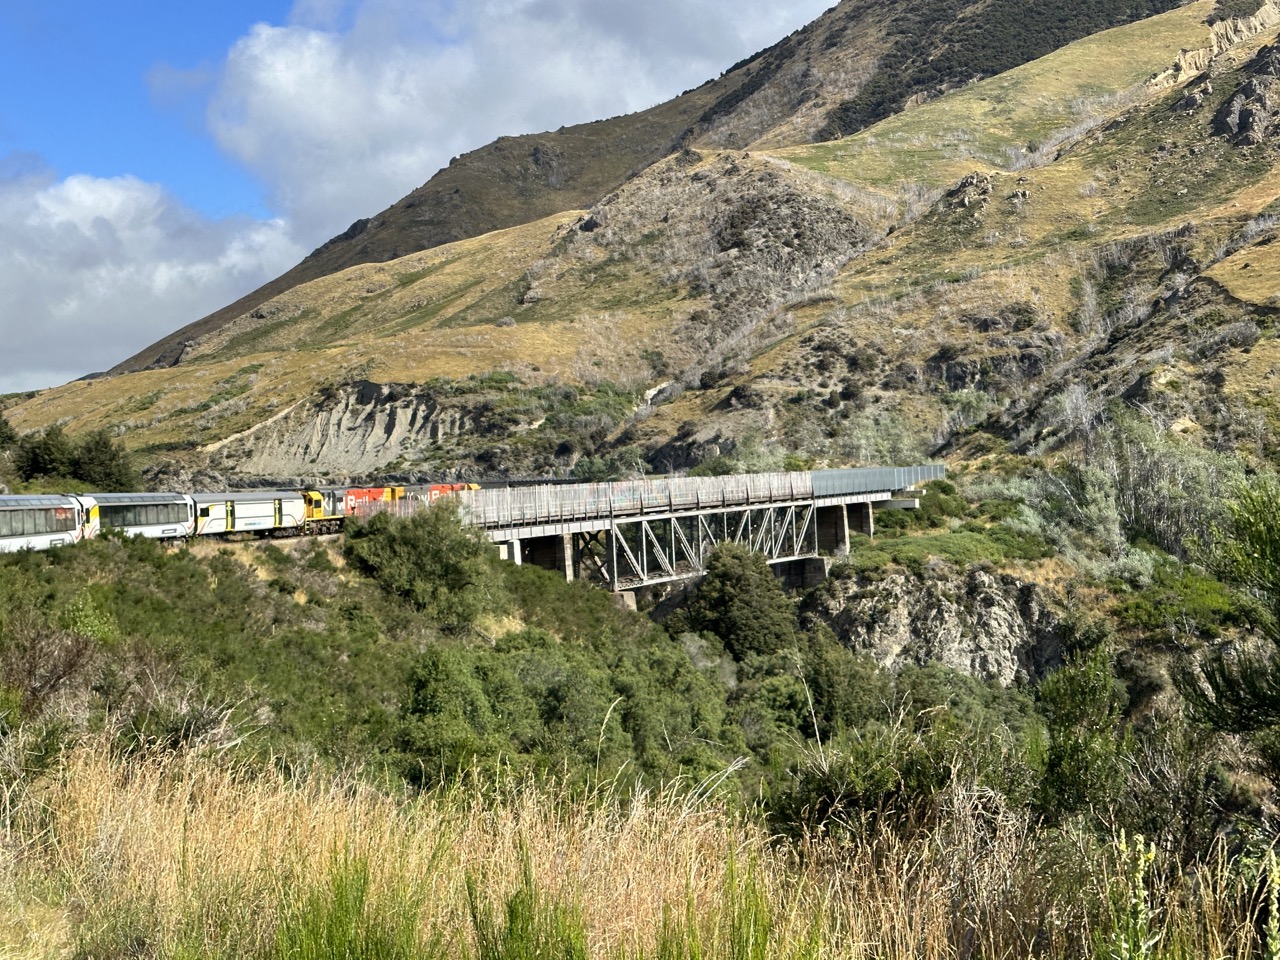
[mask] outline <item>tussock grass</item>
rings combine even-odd
[[[1272,308],[1280,304],[1280,247],[1273,243],[1247,247],[1216,264],[1204,274],[1219,283],[1236,299]]]
[[[1091,36],[994,78],[963,87],[943,97],[902,113],[844,140],[778,151],[784,157],[813,169],[865,183],[888,185],[911,180],[945,187],[973,169],[1008,169],[1039,145],[1092,117],[1122,109],[1151,75],[1172,65],[1181,49],[1207,46],[1210,34],[1203,21],[1213,4],[1202,0],[1179,9]]]
[[[464,783],[420,798],[390,796],[351,780],[228,765],[201,755],[121,760],[102,747],[74,749],[26,791],[8,819],[10,859],[0,876],[1,902],[43,922],[0,928],[0,953],[31,958],[72,951],[81,957],[463,957],[487,960],[534,958],[899,958],[1080,956],[1134,934],[1135,915],[1155,956],[1247,956],[1260,947],[1253,922],[1266,875],[1238,870],[1224,858],[1185,877],[1131,837],[1109,846],[1070,828],[1049,833],[978,789],[957,789],[945,798],[932,825],[914,830],[876,828],[783,844],[750,815],[730,813],[702,788],[616,795],[607,785],[584,797],[546,785]]]

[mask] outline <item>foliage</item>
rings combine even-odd
[[[753,654],[772,654],[796,643],[795,609],[764,557],[738,544],[727,543],[717,546],[708,559],[706,573],[684,612],[684,623],[690,630],[710,632],[720,639],[731,656],[740,661]]]
[[[1098,955],[1113,960],[1138,960],[1154,956],[1153,950],[1160,941],[1158,922],[1151,908],[1149,886],[1151,868],[1156,856],[1155,845],[1149,845],[1140,834],[1131,841],[1122,830],[1116,848],[1116,874],[1108,885],[1110,904],[1109,929],[1099,936]]]
[[[640,772],[663,778],[684,771],[704,774],[715,768],[720,758],[707,745],[724,735],[724,690],[692,665],[688,655],[639,618],[617,610],[604,594],[594,593],[604,607],[575,615],[574,605],[588,599],[586,591],[558,580],[549,572],[512,567],[511,595],[533,600],[522,612],[532,625],[504,636],[491,646],[436,646],[424,651],[413,666],[396,742],[410,781],[430,783],[474,769],[491,769],[500,763],[513,767],[609,774],[634,763]],[[557,634],[532,624],[558,622]],[[550,594],[557,601],[544,605],[539,601]]]
[[[1235,499],[1228,504],[1230,523],[1215,531],[1212,561],[1222,578],[1242,589],[1245,613],[1266,644],[1265,649],[1212,650],[1203,655],[1194,668],[1178,675],[1178,686],[1201,720],[1218,729],[1241,734],[1266,734],[1280,725],[1280,509],[1280,479],[1272,475],[1259,476],[1237,489]],[[1280,768],[1271,770],[1273,776],[1280,774]]]
[[[142,479],[131,464],[130,457],[122,444],[112,440],[108,430],[99,430],[86,435],[76,444],[71,476],[86,483],[94,490],[127,492],[141,490]]]
[[[8,448],[14,445],[19,439],[17,431],[13,427],[3,413],[0,413],[0,449]]]
[[[17,441],[14,457],[15,468],[21,480],[29,482],[40,479],[67,479],[86,484],[91,491],[135,491],[142,488],[142,480],[131,464],[131,459],[123,444],[112,440],[109,431],[99,430],[86,435],[77,441],[68,437],[58,425],[52,425],[40,433],[27,434]]]
[[[59,426],[53,425],[38,434],[29,434],[20,440],[16,457],[16,466],[19,474],[24,481],[40,477],[72,477],[76,456],[74,445]]]
[[[417,923],[419,906],[410,889],[403,885],[389,895],[379,895],[372,888],[372,870],[367,856],[336,853],[320,884],[311,882],[287,889],[281,898],[280,920],[269,955],[270,960],[329,960],[340,957],[349,960],[413,960],[445,954],[438,942],[424,942]]]
[[[419,511],[402,520],[383,513],[362,522],[346,526],[344,552],[350,562],[389,593],[408,601],[412,606],[448,628],[458,630],[472,626],[480,615],[497,610],[502,603],[494,553],[483,536],[459,523],[455,505],[444,498],[425,511]]]
[[[476,945],[476,960],[587,960],[586,936],[582,920],[572,908],[548,899],[536,886],[527,853],[523,858],[519,884],[507,899],[501,920],[496,916],[492,905],[482,896],[480,881],[474,876],[468,876],[466,885],[469,914]]]
[[[1187,559],[1203,551],[1206,531],[1224,523],[1223,503],[1229,499],[1231,490],[1243,481],[1240,459],[1200,449],[1166,433],[1159,433],[1147,419],[1131,412],[1110,411],[1087,442],[1084,455],[1110,479],[1119,519],[1130,540],[1145,540],[1180,559]]]
[[[1173,640],[1198,639],[1217,639],[1225,629],[1244,623],[1244,612],[1236,595],[1219,580],[1202,571],[1167,560],[1157,563],[1151,584],[1133,592],[1116,607],[1115,616],[1120,626],[1135,628],[1150,635],[1164,635]]]
[[[951,787],[981,787],[1024,805],[1036,795],[1039,777],[1034,749],[1039,728],[1029,698],[1017,691],[999,689],[936,664],[904,668],[896,678],[875,672],[845,676],[847,694],[859,697],[863,703],[855,724],[827,727],[827,736],[815,738],[791,768],[789,779],[778,788],[771,808],[776,826],[784,831],[819,830],[860,831],[885,820],[903,826],[920,826],[940,814],[938,799]]]
[[[1118,727],[1122,698],[1112,673],[1106,647],[1099,647],[1093,651],[1079,655],[1048,677],[1037,689],[1037,703],[1045,722],[1048,738],[1039,806],[1051,815],[1059,817],[1091,810],[1103,812],[1117,803],[1121,788],[1124,738]]]
[[[1034,560],[1054,556],[1055,549],[1038,535],[998,526],[979,530],[962,528],[952,533],[916,536],[884,537],[875,542],[861,541],[853,543],[847,565],[856,573],[869,573],[881,570],[891,563],[920,573],[934,557],[961,566],[979,563],[1001,563],[1017,560]]]

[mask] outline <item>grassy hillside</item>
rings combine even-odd
[[[53,553],[0,557],[0,821],[10,859],[0,880],[0,944],[10,956],[441,956],[713,956],[949,956],[972,950],[1051,957],[1113,954],[1143,943],[1177,955],[1254,956],[1278,942],[1256,906],[1278,889],[1261,800],[1269,795],[1254,753],[1186,722],[1164,680],[1166,613],[1179,618],[1183,646],[1240,627],[1238,599],[1218,581],[1165,564],[1145,588],[1097,578],[1080,554],[1054,548],[1057,526],[1086,556],[1105,561],[1105,539],[1048,503],[991,493],[996,477],[970,478],[966,490],[935,484],[918,513],[887,526],[878,544],[859,543],[833,580],[800,602],[786,596],[758,556],[721,550],[704,585],[663,627],[617,608],[604,592],[499,562],[440,508],[411,522],[373,523],[336,541],[202,545],[178,551],[108,539]],[[862,594],[903,573],[925,590],[975,553],[1026,578],[1070,568],[1089,606],[1064,637],[1066,664],[1030,689],[1005,689],[931,664],[890,673],[838,643],[812,614],[854,582]],[[1027,532],[1027,509],[1041,519],[1043,535]]]
[[[687,146],[588,208],[379,264],[364,265],[296,287],[188,344],[177,367],[67,386],[13,406],[8,417],[21,430],[64,421],[72,432],[109,426],[148,458],[227,473],[341,476],[384,469],[476,473],[568,472],[577,468],[632,469],[640,457],[669,469],[729,455],[744,463],[753,444],[816,463],[919,459],[985,424],[992,441],[1025,451],[1048,429],[1067,390],[1083,386],[1091,410],[1135,389],[1206,446],[1239,446],[1252,418],[1271,423],[1265,397],[1249,393],[1268,370],[1267,218],[1280,186],[1270,147],[1239,147],[1214,134],[1216,113],[1250,77],[1251,57],[1276,34],[1273,27],[1217,54],[1211,84],[1190,76],[1169,87],[1170,68],[1183,51],[1209,50],[1216,4],[1204,1],[1097,34],[994,78],[965,86],[838,142],[747,153]],[[819,42],[816,26],[742,68],[780,75],[787,50]],[[584,398],[631,398],[602,418],[578,408]],[[1210,384],[1175,393],[1162,384]]]
[[[286,274],[236,302],[181,329],[112,369],[114,374],[178,362],[186,343],[214,332],[293,288],[358,264],[381,262],[598,203],[636,174],[687,145],[699,143],[718,149],[756,147],[772,149],[838,137],[896,113],[913,100],[932,96],[978,77],[997,74],[1094,32],[1176,7],[1173,0],[1101,0],[1054,7],[958,0],[925,8],[902,0],[887,3],[844,0],[813,23],[727,70],[721,77],[668,102],[633,115],[536,134],[504,138],[455,159],[420,188],[375,216],[357,221]]]

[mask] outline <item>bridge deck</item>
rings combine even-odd
[[[601,521],[707,513],[756,505],[812,504],[822,506],[891,500],[896,492],[911,489],[945,474],[941,464],[898,468],[877,468],[754,474],[707,478],[667,478],[617,482],[488,489],[461,492],[457,495],[464,520],[489,532],[495,540],[597,529]]]

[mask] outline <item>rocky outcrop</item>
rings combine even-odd
[[[748,154],[721,153],[693,165],[678,159],[658,165],[591,209],[574,233],[573,244],[558,256],[565,266],[580,260],[627,259],[642,264],[669,285],[683,285],[699,305],[673,333],[668,358],[688,385],[696,384],[701,373],[718,368],[730,357],[745,358],[765,344],[791,333],[784,315],[787,304],[822,291],[851,260],[861,255],[881,237],[888,224],[876,218],[883,214],[833,181],[777,161]]]
[[[1251,76],[1223,106],[1215,117],[1214,134],[1225,136],[1237,146],[1250,146],[1265,142],[1277,127],[1280,108],[1280,47],[1272,45],[1261,50],[1245,69]]]
[[[1207,71],[1218,56],[1240,44],[1280,24],[1280,6],[1270,0],[1266,1],[1253,15],[1228,19],[1216,22],[1210,28],[1209,42],[1205,47],[1181,51],[1174,65],[1151,78],[1148,83],[1151,88],[1160,90],[1178,86]]]
[[[242,474],[287,475],[348,475],[374,472],[415,459],[423,448],[474,428],[475,411],[443,404],[431,395],[417,393],[399,386],[364,381],[331,391],[316,402],[298,405],[289,412],[212,449],[214,468]]]
[[[946,195],[947,202],[954,208],[968,208],[976,206],[980,209],[986,206],[992,196],[993,186],[991,176],[980,172],[973,172],[960,180]]]
[[[1040,587],[1009,575],[975,569],[948,577],[921,577],[897,573],[878,580],[832,577],[810,602],[806,615],[828,625],[841,641],[856,651],[865,652],[886,668],[896,669],[907,664],[939,663],[978,677],[1007,684],[1037,680],[1061,663],[1066,632],[1063,616]]]

